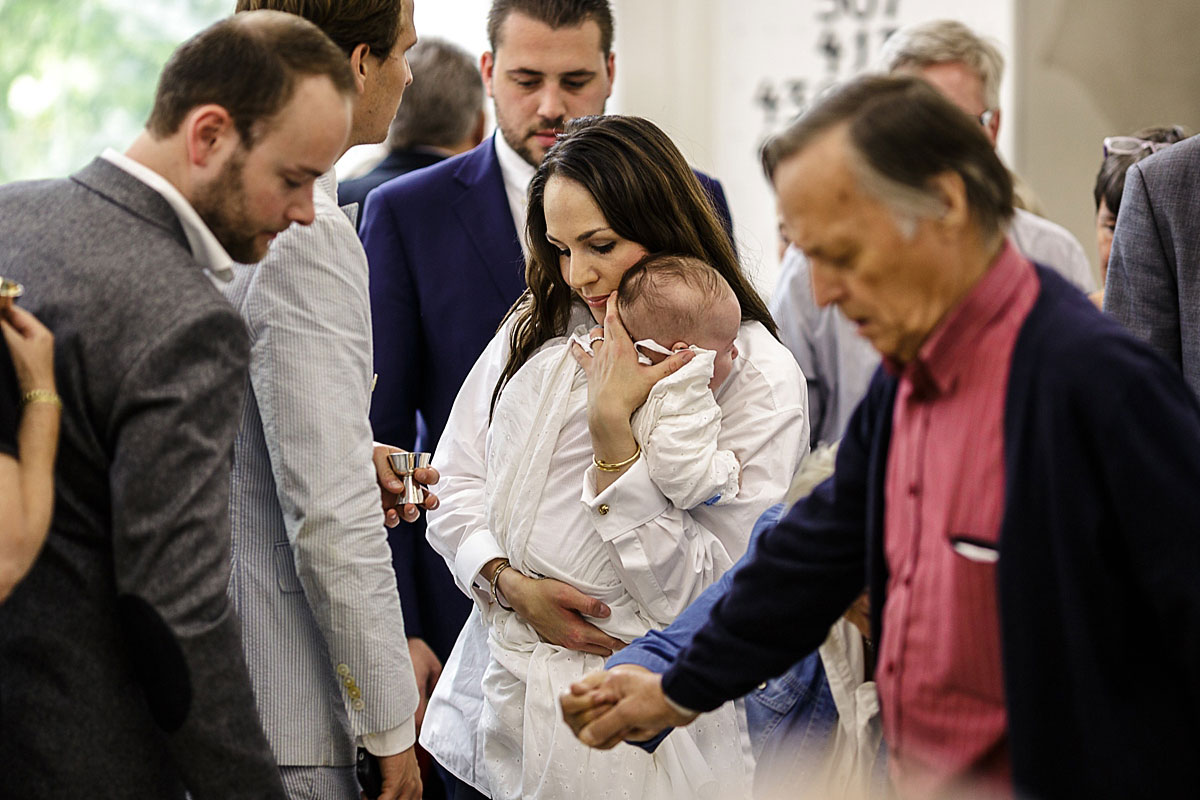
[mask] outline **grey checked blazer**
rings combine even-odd
[[[0,273],[22,281],[27,290],[23,303],[54,331],[57,382],[65,403],[50,537],[31,574],[0,609],[0,796],[15,797],[183,798],[208,799],[283,797],[282,786],[258,722],[239,640],[239,626],[226,594],[229,577],[229,471],[249,348],[241,321],[191,257],[179,220],[161,195],[109,162],[98,159],[70,179],[0,186]]]
[[[1103,307],[1108,312],[1179,367],[1189,387],[1200,398],[1200,137],[1192,137],[1133,165],[1128,169],[1111,252]]]
[[[367,416],[373,375],[367,261],[353,224],[336,205],[336,184],[331,172],[318,180],[314,191],[315,221],[310,227],[293,226],[276,238],[266,259],[254,266],[238,265],[225,294],[242,315],[251,335],[250,385],[235,449],[232,495],[233,573],[231,593],[243,623],[244,646],[263,726],[280,765],[343,766],[355,763],[354,735],[383,732],[410,723],[418,701],[372,459],[372,434]]]

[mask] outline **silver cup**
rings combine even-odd
[[[400,503],[419,505],[425,500],[425,493],[421,486],[414,481],[413,474],[416,468],[427,468],[430,464],[431,454],[427,452],[402,452],[389,454],[389,459],[393,470],[402,478],[404,486],[404,495],[400,499]]]

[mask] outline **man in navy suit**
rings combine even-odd
[[[523,243],[527,185],[558,134],[572,118],[603,113],[613,83],[612,16],[608,0],[562,0],[552,3],[523,0],[494,0],[487,22],[491,51],[482,55],[481,69],[486,90],[494,100],[498,132],[467,153],[390,181],[368,195],[361,232],[369,259],[377,380],[370,414],[377,439],[415,450],[432,451],[436,445],[462,381],[525,286]],[[420,636],[444,662],[471,607],[468,598],[456,586],[442,559],[410,529],[392,532],[393,553],[410,640]],[[720,184],[701,176],[719,212],[728,223],[728,210]]]

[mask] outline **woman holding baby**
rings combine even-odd
[[[442,476],[441,511],[430,515],[429,536],[477,607],[460,635],[427,712],[421,741],[455,776],[495,797],[643,797],[742,796],[750,785],[732,706],[672,735],[653,755],[628,747],[605,753],[581,747],[558,717],[555,696],[635,635],[666,624],[743,553],[757,515],[781,498],[809,440],[804,380],[789,352],[776,340],[770,314],[742,272],[728,238],[696,177],[667,136],[645,119],[612,116],[575,120],[544,160],[529,189],[528,288],[464,383],[435,459]],[[616,293],[634,266],[650,277],[624,290],[624,315],[641,321],[646,338],[636,347],[618,313]],[[643,260],[651,253],[682,257],[690,265],[664,283]],[[719,316],[734,303],[734,330],[722,335]],[[703,313],[687,317],[697,297]],[[653,292],[657,305],[638,307]]]

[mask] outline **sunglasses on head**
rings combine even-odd
[[[1153,141],[1130,136],[1110,136],[1103,139],[1103,154],[1106,159],[1110,155],[1134,155],[1146,149],[1152,154],[1170,146],[1174,142],[1165,142]]]

